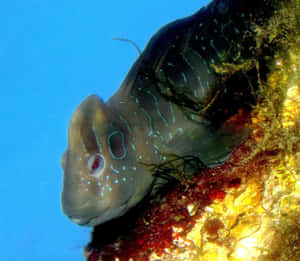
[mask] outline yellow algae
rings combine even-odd
[[[204,222],[204,218],[199,218],[201,219],[196,220],[196,222],[194,226],[192,231],[191,232],[187,234],[186,238],[187,240],[191,240],[198,248],[201,248],[202,244],[202,235],[201,233]]]
[[[229,252],[228,248],[220,246],[215,247],[217,246],[216,245],[212,243],[206,243],[202,250],[202,254],[201,258],[197,259],[193,259],[195,260],[208,261],[212,260],[221,261],[227,260],[227,255],[228,257]]]

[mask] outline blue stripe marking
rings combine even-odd
[[[173,105],[169,100],[168,104],[169,103],[170,110],[172,115],[172,123],[174,124],[176,120],[175,117],[174,108],[173,110]]]
[[[185,72],[181,72],[181,74],[183,78],[184,83],[187,84],[187,79],[185,74],[183,73]]]
[[[120,119],[124,122],[125,122],[125,124],[129,132],[132,136],[132,145],[131,145],[133,150],[135,151],[135,135],[134,137],[133,132],[126,119],[122,117],[123,116],[119,114]]]
[[[181,55],[184,60],[195,74],[199,87],[200,85],[200,90],[204,89],[203,88],[202,82],[200,77],[198,73],[196,73],[197,71],[198,70],[193,67],[195,66],[193,66],[191,61],[189,61],[189,58],[182,54],[183,55]],[[198,98],[198,97],[202,97],[200,96],[202,95],[198,96],[198,92],[199,88],[197,88],[196,90],[195,88],[193,95],[194,93],[194,96]],[[201,57],[200,59],[202,59]]]
[[[148,136],[151,136],[153,133],[152,123],[152,119],[148,112],[143,108],[140,108],[140,109],[146,116],[149,122],[149,129]]]
[[[161,113],[159,109],[159,105],[158,102],[157,97],[148,90],[147,89],[147,93],[153,97],[155,103],[156,109],[157,112],[159,116],[162,120],[166,126],[167,127],[168,127],[168,123],[166,119]]]

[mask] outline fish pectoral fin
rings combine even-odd
[[[189,155],[198,157],[205,166],[211,168],[223,164],[230,156],[233,150],[245,140],[249,132],[245,128],[237,130],[228,126],[226,126],[218,130],[208,127],[204,127],[195,129],[191,129],[185,130],[184,134],[176,137],[168,144],[168,146],[170,153],[174,153],[180,156],[185,156]]]

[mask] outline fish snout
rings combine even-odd
[[[74,204],[70,206],[66,204],[63,203],[62,206],[63,211],[71,221],[79,225],[84,226],[91,226],[93,225],[92,221],[99,218],[103,214],[106,212],[109,207],[108,205],[99,205],[99,201],[97,206],[96,207],[92,199],[86,201],[79,204]]]

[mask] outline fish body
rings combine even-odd
[[[210,168],[225,162],[236,145],[245,138],[245,133],[236,133],[223,129],[222,124],[251,98],[251,89],[257,85],[256,70],[253,66],[249,69],[237,73],[237,79],[218,74],[212,65],[217,66],[227,63],[242,63],[256,55],[248,50],[257,43],[243,32],[250,29],[250,17],[260,1],[242,1],[216,0],[193,15],[166,25],[153,36],[130,70],[118,91],[105,103],[96,95],[89,96],[81,103],[72,116],[68,132],[68,146],[62,158],[64,177],[62,196],[62,207],[65,214],[74,222],[80,225],[94,226],[121,216],[137,204],[150,192],[157,181],[149,166],[162,164],[170,159],[171,154],[179,157],[192,156],[199,158],[204,165]]]

